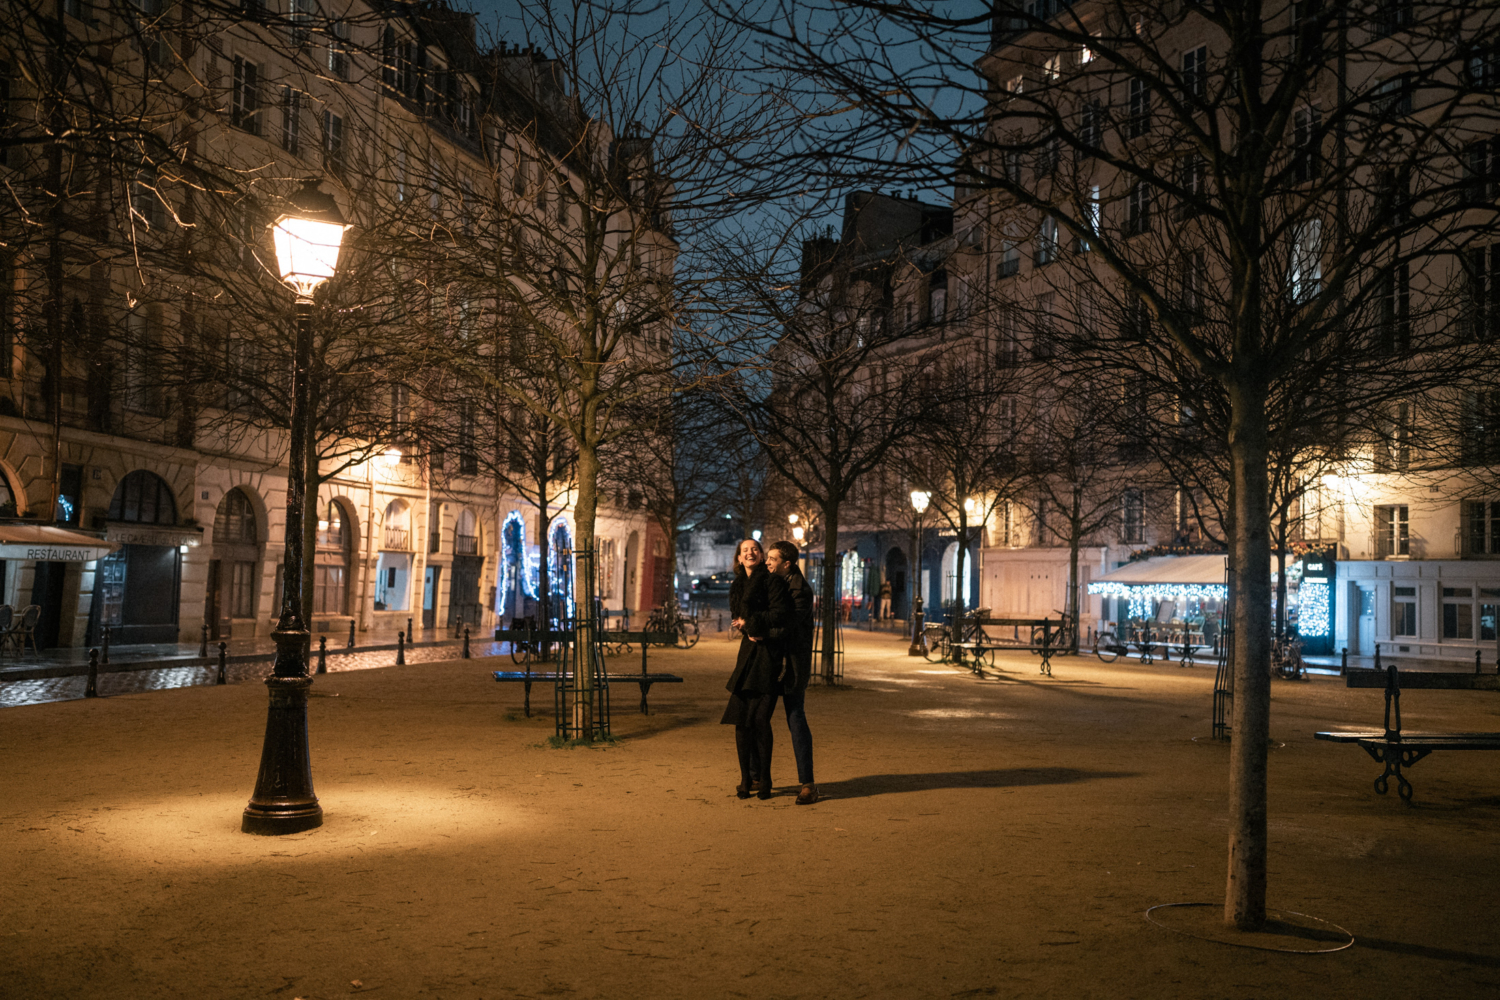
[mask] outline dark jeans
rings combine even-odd
[[[805,785],[814,784],[813,751],[812,738],[807,722],[804,708],[805,698],[805,691],[788,691],[783,696],[786,717],[797,767],[799,783]]]

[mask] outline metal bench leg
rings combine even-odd
[[[640,714],[646,715],[649,714],[647,700],[652,681],[643,680],[638,682],[641,690]]]

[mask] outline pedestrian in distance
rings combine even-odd
[[[812,589],[800,570],[798,549],[791,541],[778,541],[772,545],[767,555],[767,567],[772,576],[786,580],[792,611],[788,625],[783,630],[772,629],[772,638],[779,646],[783,659],[782,698],[800,783],[796,805],[814,804],[819,797],[814,775],[812,738],[805,714],[805,697],[813,666],[812,657],[814,626]]]
[[[740,778],[735,794],[744,800],[753,789],[761,800],[772,797],[771,771],[773,739],[771,720],[780,690],[780,677],[783,666],[778,644],[771,639],[772,629],[784,630],[790,618],[790,602],[786,581],[767,572],[764,551],[759,542],[748,538],[739,544],[735,559],[735,578],[730,589],[730,606],[734,624],[742,634],[736,665],[726,687],[731,692],[721,723],[734,725]]]
[[[892,587],[889,580],[883,580],[878,595],[878,607],[877,620],[887,620],[891,618],[892,602]]]

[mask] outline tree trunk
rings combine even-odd
[[[1073,506],[1069,529],[1070,558],[1067,594],[1065,598],[1065,613],[1072,614],[1073,622],[1070,650],[1074,655],[1078,655],[1080,630],[1080,577],[1079,572],[1081,537],[1081,496],[1079,490],[1075,488],[1073,495]]]
[[[836,589],[839,568],[837,562],[838,518],[839,510],[837,503],[823,507],[822,516],[825,538],[825,545],[821,601],[822,605],[822,649],[821,656],[823,676],[826,683],[831,685],[835,681],[837,612]]]
[[[1267,840],[1267,747],[1269,738],[1270,552],[1270,525],[1266,389],[1242,377],[1242,384],[1228,386],[1232,410],[1229,443],[1232,470],[1233,522],[1230,559],[1236,572],[1237,592],[1233,612],[1235,665],[1229,798],[1229,854],[1224,915],[1226,923],[1243,930],[1259,929],[1266,919]]]

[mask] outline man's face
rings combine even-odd
[[[779,575],[786,575],[790,564],[779,550],[773,548],[766,554],[766,565],[768,570],[772,573]]]

